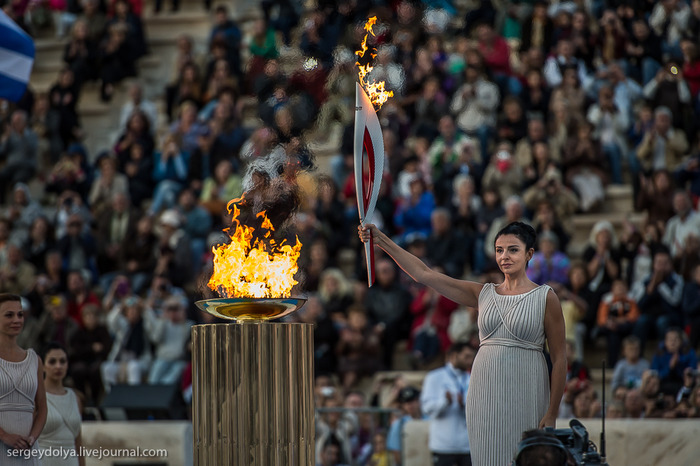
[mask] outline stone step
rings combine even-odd
[[[602,206],[603,212],[627,213],[633,211],[634,207],[633,196],[633,190],[631,185],[626,184],[622,185],[609,185],[606,189],[605,200]]]

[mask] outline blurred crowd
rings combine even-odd
[[[204,44],[183,33],[178,39],[172,76],[164,80],[156,101],[149,100],[138,78],[138,60],[149,53],[143,15],[155,7],[138,0],[9,1],[2,8],[33,35],[58,34],[65,45],[64,64],[49,92],[27,92],[20,102],[0,102],[0,291],[22,294],[29,316],[25,336],[28,347],[59,339],[69,350],[73,381],[95,403],[112,383],[181,383],[188,394],[188,327],[211,318],[192,309],[211,262],[211,246],[222,240],[221,230],[231,224],[225,206],[256,179],[280,176],[262,169],[262,161],[281,152],[304,169],[297,180],[305,196],[291,223],[302,243],[301,282],[310,302],[291,318],[316,324],[316,372],[337,377],[341,388],[349,391],[378,370],[391,370],[400,347],[413,368],[424,368],[439,360],[452,342],[477,341],[475,309],[467,309],[416,285],[390,261],[378,256],[375,286],[367,288],[363,250],[356,236],[357,214],[353,168],[353,119],[357,67],[354,53],[366,31],[362,25],[371,14],[379,17],[367,44],[376,50],[370,80],[382,80],[395,95],[377,112],[383,128],[386,162],[375,223],[413,253],[450,276],[499,281],[492,245],[496,232],[509,221],[526,221],[537,229],[540,244],[527,272],[533,281],[553,285],[562,303],[574,361],[583,361],[586,349],[605,344],[609,366],[626,359],[623,341],[635,337],[641,354],[671,354],[627,392],[627,397],[656,374],[662,388],[669,365],[678,389],[697,387],[695,351],[700,339],[700,217],[696,210],[700,187],[700,0],[517,1],[463,0],[316,2],[314,7],[295,0],[262,0],[257,17],[240,24],[230,6],[211,4],[212,29]],[[97,153],[88,153],[78,102],[86,88],[108,102],[126,85],[128,97],[120,109],[118,138]],[[574,214],[600,214],[612,185],[628,185],[633,193],[629,219],[601,215],[584,244],[574,241]],[[314,170],[323,156],[327,170]],[[669,332],[681,341],[669,346]]]

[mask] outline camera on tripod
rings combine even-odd
[[[572,419],[569,424],[569,429],[545,429],[545,431],[553,433],[562,443],[574,460],[577,466],[602,465],[606,464],[594,443],[589,440],[588,432],[583,424],[577,419]]]

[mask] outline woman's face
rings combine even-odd
[[[0,334],[6,335],[10,337],[17,337],[22,330],[25,318],[20,302],[12,301],[1,303],[0,306]]]
[[[602,229],[596,236],[596,242],[598,245],[602,245],[606,247],[606,248],[610,245],[611,241],[611,236],[610,232],[606,229]]]
[[[43,218],[37,218],[32,225],[32,237],[40,237],[42,238],[46,236],[47,232],[47,221]]]
[[[46,354],[44,363],[46,378],[56,381],[61,381],[66,377],[68,366],[67,354],[61,349],[52,349]]]
[[[532,256],[533,250],[526,250],[526,246],[524,242],[514,235],[501,235],[495,242],[496,260],[501,271],[505,274],[513,274],[525,270],[527,262]]]
[[[573,289],[579,289],[583,287],[586,283],[586,278],[585,273],[582,269],[577,267],[571,270],[570,275],[570,282]]]

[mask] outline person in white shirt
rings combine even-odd
[[[434,466],[471,466],[470,447],[467,432],[465,409],[465,403],[472,364],[477,350],[465,342],[459,342],[454,344],[448,349],[446,365],[430,372],[426,375],[421,393],[421,408],[423,412],[430,420],[429,446],[432,456]]]

